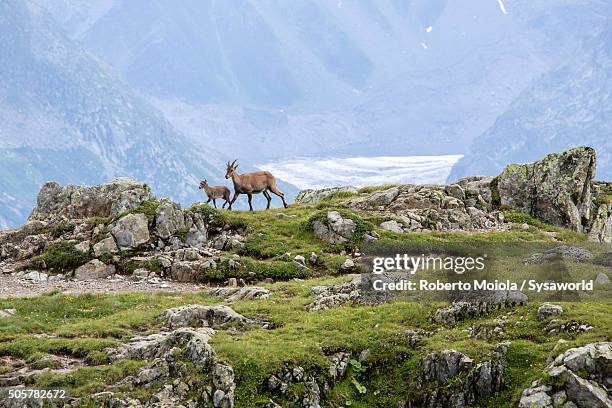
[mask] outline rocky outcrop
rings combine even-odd
[[[429,230],[445,231],[450,230],[465,230],[469,231],[505,229],[503,214],[497,211],[492,210],[490,204],[477,191],[465,190],[459,185],[444,186],[438,185],[402,185],[373,193],[350,200],[349,205],[356,210],[380,212],[392,219],[381,224],[382,228],[398,233],[405,232],[419,232]]]
[[[266,299],[270,296],[271,292],[267,289],[264,288],[251,286],[252,287],[244,287],[240,288],[234,287],[221,287],[212,289],[208,292],[212,295],[221,297],[227,302],[234,302],[243,300],[247,300]]]
[[[306,309],[311,312],[319,310],[323,310],[336,307],[350,302],[357,301],[361,296],[359,289],[361,282],[361,275],[352,275],[351,281],[334,285],[318,286],[311,288],[311,293],[316,296],[316,300],[306,306]]]
[[[246,318],[229,307],[222,305],[213,306],[193,305],[187,305],[166,310],[159,318],[169,327],[173,329],[183,327],[214,327],[226,325],[258,325],[268,329],[272,326],[269,322],[262,322]]]
[[[530,264],[540,264],[560,259],[566,259],[578,262],[583,262],[591,260],[594,256],[592,252],[584,248],[564,245],[550,249],[542,253],[537,253],[530,256],[524,260],[525,263]]]
[[[265,384],[269,392],[285,398],[289,397],[288,392],[291,386],[301,385],[302,392],[291,396],[291,403],[304,408],[320,408],[323,401],[333,386],[345,378],[348,371],[351,355],[349,352],[339,351],[330,356],[329,367],[326,373],[319,375],[315,373],[308,373],[303,367],[299,366],[288,367],[272,375],[266,380]],[[274,403],[274,405],[269,404],[268,407],[276,407],[281,406]]]
[[[542,321],[547,320],[555,316],[559,316],[563,314],[563,308],[558,305],[546,303],[540,306],[537,311],[537,320]]]
[[[115,239],[118,246],[122,249],[136,248],[137,247],[148,242],[150,237],[147,217],[141,213],[134,214],[128,214],[116,221],[111,227],[111,231]]]
[[[586,346],[570,349],[556,357],[554,361],[545,371],[545,375],[542,379],[534,381],[531,386],[523,391],[519,404],[519,408],[550,408],[558,406],[582,408],[602,408],[612,406],[612,346],[610,342],[588,344]]]
[[[476,405],[479,400],[490,397],[503,388],[504,384],[504,372],[506,365],[503,357],[510,343],[501,343],[496,347],[491,360],[478,363],[463,353],[453,350],[443,350],[442,352],[429,354],[423,359],[422,372],[423,391],[420,399],[423,406],[447,408],[457,408]],[[429,389],[428,385],[434,387]]]
[[[354,187],[350,186],[343,186],[341,187],[336,187],[320,189],[309,189],[300,191],[294,201],[299,204],[314,204],[324,199],[335,195],[341,193],[357,194],[358,190]]]
[[[500,308],[514,308],[526,304],[528,300],[527,295],[517,291],[498,291],[494,292],[480,292],[468,293],[460,295],[466,300],[454,300],[450,306],[437,309],[433,317],[433,321],[447,325],[454,325],[463,320],[480,316],[484,316]]]
[[[19,229],[0,232],[0,272],[12,274],[33,269],[45,271],[49,266],[35,259],[53,245],[56,249],[55,255],[70,259],[77,257],[78,261],[72,262],[74,270],[61,270],[67,278],[86,279],[104,278],[116,272],[132,271],[141,267],[152,268],[160,276],[186,282],[203,281],[207,271],[216,269],[218,265],[227,264],[229,271],[240,268],[240,263],[232,257],[219,257],[220,251],[234,249],[244,246],[245,237],[217,219],[215,214],[197,205],[185,210],[169,200],[159,200],[152,195],[147,186],[127,179],[121,179],[98,186],[71,186],[61,187],[56,183],[47,183],[39,193],[37,208],[33,211],[31,220]]]
[[[314,220],[312,223],[313,233],[320,239],[330,243],[344,243],[351,239],[356,229],[356,224],[352,219],[343,217],[341,214],[336,211],[329,211],[324,220]]]
[[[551,154],[536,162],[525,164],[514,164],[507,166],[503,172],[497,177],[496,189],[499,196],[500,204],[515,208],[532,216],[555,225],[569,227],[580,232],[585,232],[589,230],[591,222],[591,208],[592,204],[591,187],[592,179],[595,173],[595,150],[587,147],[579,147],[560,153]]]
[[[95,217],[110,217],[115,216],[125,211],[135,209],[144,202],[153,198],[149,186],[127,179],[117,179],[101,185],[89,186],[69,185],[62,187],[56,182],[46,182],[38,193],[36,206],[29,217],[29,221],[37,220],[46,221],[62,219],[74,220]]]
[[[199,403],[204,404],[210,403],[214,408],[233,408],[235,386],[233,368],[219,361],[209,342],[214,331],[210,328],[181,328],[168,332],[162,332],[144,336],[132,338],[129,342],[113,349],[105,350],[112,361],[123,359],[143,359],[152,360],[151,364],[139,371],[135,376],[127,377],[117,385],[130,384],[138,386],[147,386],[154,381],[167,382],[158,393],[154,394],[148,402],[142,403],[136,400],[127,405],[120,403],[115,406],[157,407],[194,406]],[[200,385],[204,391],[199,398],[193,399],[182,406],[181,402],[186,399],[190,388],[186,383],[193,383],[194,379],[189,377],[188,373],[181,369],[176,358],[179,354],[183,355],[195,366],[198,371],[206,373],[212,384],[206,386]],[[174,376],[169,376],[170,372],[174,372]]]
[[[591,241],[606,243],[612,243],[612,183],[608,182],[593,182],[593,194],[594,202],[592,214],[592,221],[588,236]]]

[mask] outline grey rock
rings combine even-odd
[[[330,366],[328,371],[329,375],[333,381],[338,381],[344,378],[347,372],[350,358],[350,353],[344,352],[338,352],[331,356]]]
[[[119,251],[119,249],[113,237],[110,236],[93,245],[94,256],[99,257],[105,254],[110,253],[115,253]]]
[[[610,279],[607,274],[603,273],[604,272],[599,272],[596,277],[595,282],[597,284],[608,284],[610,283]]]
[[[313,229],[315,236],[322,240],[332,243],[343,243],[351,239],[356,229],[356,225],[354,221],[348,218],[344,218],[336,211],[328,211],[325,223],[318,220],[313,221]]]
[[[350,272],[354,270],[356,266],[355,265],[354,261],[351,259],[347,258],[340,267],[340,270],[344,273]]]
[[[30,271],[32,272],[27,272],[24,276],[23,274],[23,279],[32,280],[30,281],[38,282],[42,282],[47,281],[49,276],[48,274],[36,271]]]
[[[537,318],[541,321],[546,320],[554,316],[559,316],[563,313],[563,309],[561,306],[552,304],[543,304],[538,308],[537,313]]]
[[[16,314],[17,310],[15,309],[0,309],[0,319],[10,317]]]
[[[235,387],[234,380],[234,373],[232,367],[222,364],[218,363],[214,365],[212,372],[213,382],[214,387],[222,390],[225,392],[229,392],[233,391]]]
[[[169,239],[178,229],[185,229],[185,218],[183,212],[178,204],[165,200],[157,208],[155,216],[155,232],[158,237],[164,239]]]
[[[380,209],[380,207],[385,207],[389,205],[399,196],[400,192],[399,187],[393,187],[388,189],[380,191],[376,191],[372,193],[366,197],[356,199],[351,201],[351,205],[366,209]]]
[[[341,187],[337,187],[321,189],[314,190],[312,189],[300,191],[294,201],[299,204],[314,204],[320,201],[325,198],[332,196],[338,193],[350,193],[357,194],[358,190],[354,187],[350,186],[345,186]]]
[[[62,188],[57,182],[46,182],[38,193],[36,206],[28,220],[48,220],[63,217],[70,219],[81,219],[93,217],[104,217],[115,216],[124,211],[134,209],[144,202],[153,198],[149,189],[143,184],[127,179],[116,179],[111,182],[94,186],[86,186],[68,185]]]
[[[598,203],[598,200],[595,200],[595,204],[592,213],[592,220],[588,236],[588,240],[602,243],[612,243],[612,203],[606,202]],[[595,182],[593,186],[601,190],[612,191],[612,183],[599,183]],[[601,191],[599,194],[603,194]]]
[[[238,313],[228,306],[222,305],[213,306],[193,305],[187,305],[166,310],[160,317],[166,324],[169,328],[190,327],[212,327],[230,323],[235,323],[247,325],[259,325],[267,328],[270,324],[266,322],[261,322],[249,319]]]
[[[552,408],[553,404],[552,398],[544,392],[538,392],[525,396],[521,397],[519,404],[519,408]]]
[[[544,221],[557,225],[571,228],[580,232],[588,231],[591,218],[591,184],[595,171],[595,150],[588,147],[578,147],[564,152],[551,154],[536,162],[525,164],[516,164],[508,165],[498,177],[497,189],[501,200],[500,204],[512,207]]]
[[[265,299],[269,297],[271,293],[270,291],[264,288],[258,287],[243,287],[239,288],[231,287],[221,287],[210,290],[209,293],[213,295],[222,297],[228,302],[233,302],[242,300],[246,300]]]
[[[380,224],[380,228],[384,229],[391,232],[399,233],[403,233],[403,229],[402,224],[394,220],[390,220],[384,222]]]
[[[536,253],[527,258],[524,262],[530,264],[540,264],[563,258],[578,262],[584,262],[592,259],[594,255],[589,250],[579,247],[567,246],[563,245],[558,247],[552,248],[542,253]]]
[[[133,271],[132,278],[139,280],[145,279],[148,278],[151,273],[149,270],[143,268],[139,268]]]
[[[115,239],[118,246],[123,249],[126,248],[135,248],[149,241],[150,237],[149,233],[147,217],[141,213],[134,214],[129,214],[116,221],[111,231]]]
[[[612,400],[606,391],[610,385],[610,374],[612,370],[612,343],[603,342],[589,344],[585,346],[569,349],[555,358],[553,362],[546,370],[547,377],[555,384],[554,388],[544,384],[542,380],[535,381],[530,388],[524,389],[521,400],[521,406],[527,407],[531,400],[530,395],[545,393],[550,399],[550,406],[576,407],[607,407],[612,406]],[[546,397],[539,395],[542,401],[549,401]]]
[[[165,358],[169,356],[173,347],[180,347],[184,349],[188,358],[198,366],[203,366],[215,361],[215,355],[213,350],[209,343],[211,337],[214,332],[211,328],[201,328],[197,329],[187,328],[180,328],[173,331],[156,333],[146,336],[139,336],[132,338],[126,343],[121,345],[116,348],[110,348],[105,350],[112,361],[123,359],[144,359]]]
[[[88,254],[91,248],[90,242],[89,240],[85,240],[75,245],[75,249]]]
[[[115,265],[107,265],[97,259],[94,259],[83,265],[77,268],[74,273],[74,277],[77,279],[84,280],[105,278],[114,274],[115,272]]]

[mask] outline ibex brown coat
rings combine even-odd
[[[223,186],[209,186],[206,179],[200,182],[199,189],[204,189],[204,190],[208,198],[209,199],[205,202],[208,203],[212,200],[215,208],[216,208],[216,198],[223,198],[225,201],[221,208],[225,208],[225,204],[229,204],[230,196],[230,191],[227,187]]]
[[[231,178],[234,185],[234,195],[229,205],[230,211],[239,194],[247,194],[250,211],[253,211],[252,203],[252,194],[263,193],[267,201],[267,205],[266,209],[270,209],[271,197],[269,193],[270,191],[282,199],[285,209],[287,206],[284,195],[278,188],[275,177],[269,171],[262,171],[240,174],[235,170],[238,166],[235,159],[232,163],[227,162],[227,169],[225,177],[227,179]]]

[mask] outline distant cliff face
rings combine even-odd
[[[597,179],[612,179],[612,76],[612,23],[587,42],[587,46],[579,51],[580,58],[575,58],[571,62],[544,75],[518,97],[509,109],[496,120],[495,124],[473,143],[469,153],[455,165],[449,177],[449,181],[468,175],[478,174],[491,175],[499,173],[506,163],[532,161],[545,154],[584,144],[594,147],[598,153],[598,164],[595,175]]]
[[[600,12],[596,0],[550,0],[499,2],[492,0],[377,0],[347,1],[307,0],[279,2],[253,0],[237,2],[214,1],[88,0],[73,3],[65,0],[41,0],[68,34],[120,74],[125,81],[151,99],[177,127],[202,146],[212,145],[254,164],[287,156],[371,155],[462,154],[472,139],[483,133],[531,81],[569,56],[580,34],[592,28],[594,15]]]
[[[220,178],[221,171],[208,161],[207,153],[188,144],[184,138],[153,106],[130,90],[122,81],[105,71],[100,64],[78,45],[65,37],[45,11],[30,1],[8,0],[0,3],[0,132],[0,228],[17,225],[27,217],[35,201],[36,193],[44,181],[52,179],[65,183],[98,183],[115,176],[130,176],[155,185],[158,192],[182,201],[196,199],[198,178]]]

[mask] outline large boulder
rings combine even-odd
[[[119,250],[115,241],[113,237],[110,236],[106,238],[93,245],[94,256],[97,257],[110,253],[115,253]]]
[[[124,211],[137,208],[144,202],[154,198],[148,186],[129,179],[121,178],[104,184],[92,186],[69,185],[62,187],[56,182],[46,182],[38,193],[36,206],[28,220],[51,220],[59,218],[76,219],[82,219],[92,217],[104,217],[115,216]]]
[[[294,201],[299,204],[314,204],[328,197],[330,197],[339,193],[350,193],[357,194],[358,190],[354,187],[350,186],[344,186],[340,187],[336,187],[320,189],[309,189],[300,191]]]
[[[315,220],[312,225],[314,233],[319,239],[332,243],[344,243],[351,239],[356,229],[356,225],[354,221],[349,218],[344,218],[341,214],[336,211],[328,211],[325,221]]]
[[[228,306],[223,305],[207,306],[206,305],[190,305],[182,306],[166,310],[160,317],[165,322],[167,326],[173,329],[184,327],[213,327],[228,324],[238,324],[242,325],[259,324],[267,328],[267,322],[260,322],[249,319],[238,313]]]
[[[588,236],[589,240],[604,243],[612,243],[612,183],[608,182],[593,182],[594,195],[594,202],[591,226]]]
[[[75,270],[74,275],[76,279],[84,280],[105,278],[114,274],[115,272],[115,265],[107,265],[97,259],[95,259],[81,266]]]
[[[135,248],[149,241],[150,238],[148,226],[148,219],[143,213],[131,213],[117,220],[111,230],[118,246],[122,249]]]
[[[612,343],[608,342],[594,343],[581,347],[569,349],[555,358],[554,362],[546,368],[544,378],[536,381],[528,388],[523,391],[518,407],[525,408],[548,408],[553,406],[571,406],[581,408],[606,408],[612,406],[612,397],[608,391],[612,385]]]
[[[178,204],[164,200],[159,206],[156,211],[155,220],[155,232],[158,237],[164,239],[170,238],[177,230],[185,228],[185,221],[183,212]]]
[[[478,401],[491,396],[502,389],[504,385],[504,377],[505,363],[501,357],[507,349],[508,343],[501,343],[497,346],[492,360],[478,363],[463,353],[453,350],[444,350],[439,353],[431,353],[424,357],[422,365],[422,381],[435,383],[436,385],[431,392],[423,394],[421,398],[422,406],[434,407],[453,407],[478,406]],[[440,387],[444,387],[445,392],[438,392]]]
[[[591,192],[591,184],[595,171],[596,154],[594,149],[587,147],[579,147],[564,152],[551,154],[538,161],[532,163],[508,165],[498,177],[494,186],[494,195],[499,194],[499,204],[512,207],[544,221],[560,226],[569,227],[580,232],[586,232],[590,226],[592,201]]]

